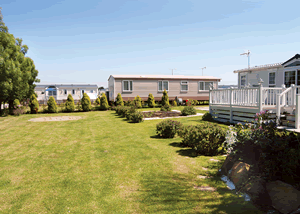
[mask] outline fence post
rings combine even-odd
[[[286,94],[283,94],[282,99],[282,105],[285,106],[286,104]],[[285,91],[286,87],[285,84],[282,84],[282,92]]]
[[[259,92],[258,97],[258,102],[259,112],[263,111],[262,110],[262,104],[263,96],[262,91],[263,93],[263,89],[262,85],[263,81],[261,81],[263,80],[259,81],[259,87],[258,94]]]
[[[300,112],[300,105],[299,107],[300,103],[300,94],[297,94],[296,97],[296,102],[295,117],[295,129],[299,129],[299,128],[300,123],[299,125],[300,114],[299,116]]]
[[[277,125],[279,125],[281,113],[280,110],[281,110],[280,105],[280,94],[275,95],[277,96],[276,99],[277,97],[276,108],[276,121]]]
[[[233,123],[233,115],[232,106],[233,92],[233,88],[231,85],[230,90],[230,123]]]
[[[212,102],[211,94],[212,88],[210,83],[209,90],[209,113],[212,114],[211,104]]]
[[[296,89],[295,84],[291,84],[292,90],[291,101],[291,105],[294,106],[295,105],[296,93]]]

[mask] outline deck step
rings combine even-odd
[[[282,120],[281,122],[283,126],[291,127],[295,127],[295,121],[286,120]]]

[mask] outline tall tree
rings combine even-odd
[[[28,50],[27,46],[22,44],[22,39],[16,38],[8,32],[8,30],[3,21],[3,20],[0,8],[0,114],[1,112],[1,104],[7,102],[9,103],[9,107],[12,111],[13,107],[13,101],[16,99],[21,100],[29,98],[34,92],[35,85],[34,82],[39,82],[39,79],[37,79],[38,72],[35,68],[33,60],[25,56]]]

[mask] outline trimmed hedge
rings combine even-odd
[[[181,113],[183,116],[192,115],[196,115],[197,114],[196,109],[192,106],[185,106],[181,112]]]
[[[50,113],[57,113],[57,105],[53,96],[50,96],[49,100],[47,102],[48,108],[47,112]]]
[[[64,111],[67,112],[73,112],[75,111],[75,107],[74,100],[71,94],[69,94],[66,103],[65,101],[65,106]]]
[[[91,102],[89,96],[85,93],[83,93],[83,96],[81,100],[82,110],[85,111],[91,111],[92,109]]]
[[[35,95],[36,94],[32,94],[30,98],[30,102],[29,104],[32,115],[34,113],[37,113],[39,109],[39,104]]]

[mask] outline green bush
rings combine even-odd
[[[226,140],[225,144],[229,153],[243,157],[249,154],[250,149],[255,152],[258,160],[255,167],[258,167],[263,179],[270,181],[279,180],[290,184],[300,189],[300,174],[298,170],[300,167],[300,134],[293,132],[289,132],[285,130],[278,130],[276,122],[277,121],[269,119],[270,114],[266,111],[261,112],[256,114],[255,123],[251,124],[238,124],[227,132]]]
[[[125,115],[126,119],[130,121],[131,119],[132,121],[132,114],[137,112],[137,111],[136,107],[133,106],[129,108],[125,113]]]
[[[116,113],[121,116],[124,117],[125,117],[127,112],[130,108],[131,107],[125,106],[120,106],[116,108]]]
[[[65,105],[64,111],[67,112],[73,112],[75,111],[75,107],[74,100],[71,94],[69,94],[67,98],[67,102],[66,100]]]
[[[169,105],[165,105],[161,107],[160,111],[171,111],[171,106]]]
[[[106,95],[104,94],[106,93],[102,93],[102,95],[100,99],[101,103],[100,107],[102,111],[103,110],[108,110],[109,108],[109,107]]]
[[[183,116],[192,115],[196,115],[197,114],[196,109],[192,106],[185,106],[181,112],[181,113]]]
[[[82,96],[81,102],[82,110],[85,111],[91,111],[92,109],[91,102],[89,96],[85,93],[83,93],[83,98]]]
[[[197,102],[199,101],[191,99],[187,101],[186,104],[188,106],[195,106],[199,103]]]
[[[57,105],[53,96],[50,96],[50,97],[47,102],[48,108],[47,112],[50,113],[57,113]]]
[[[101,103],[100,98],[98,96],[97,99],[95,101],[96,105],[100,105]]]
[[[21,107],[20,106],[20,103],[18,99],[15,99],[13,103],[13,106],[17,108]]]
[[[156,125],[156,132],[160,137],[167,138],[174,138],[174,137],[179,130],[183,128],[183,127],[182,123],[178,121],[174,121],[169,119],[165,120],[164,120]]]
[[[147,99],[148,107],[153,108],[156,106],[154,96],[150,93],[148,96],[148,101]]]
[[[196,150],[197,154],[212,156],[214,156],[220,153],[220,147],[222,147],[225,140],[226,132],[226,131],[216,124],[212,124],[208,122],[207,122],[200,125],[192,126],[187,126],[179,131],[179,135],[182,139],[183,137],[182,144],[182,145],[190,147]]]
[[[137,95],[134,100],[134,104],[136,108],[141,108],[142,106],[142,102],[140,101],[142,101],[139,95]]]
[[[143,121],[144,119],[143,114],[141,112],[137,111],[133,113],[132,113],[130,117],[130,121],[134,123],[139,123]]]
[[[161,105],[164,106],[169,105],[167,106],[171,105],[169,103],[169,99],[168,94],[166,90],[165,91],[164,89],[163,94],[161,102]]]
[[[207,113],[206,113],[202,116],[202,120],[205,121],[209,121],[210,122],[214,121],[213,117],[212,116],[208,111]]]
[[[124,106],[124,103],[122,97],[120,93],[118,93],[116,100],[116,106]]]
[[[177,105],[177,103],[175,99],[173,102],[173,106],[176,107]]]
[[[39,104],[36,98],[35,94],[32,94],[30,98],[30,104],[29,102],[30,109],[32,114],[37,113],[39,108]]]

